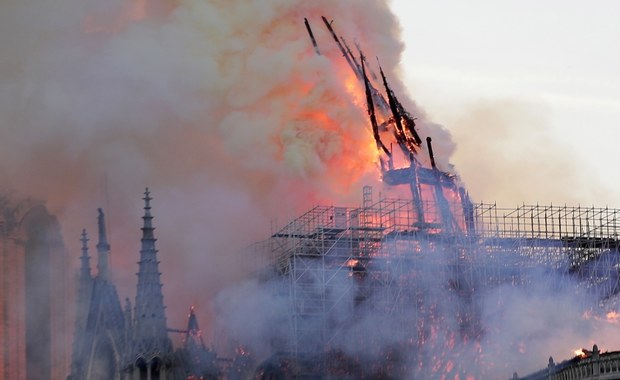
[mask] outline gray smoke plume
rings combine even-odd
[[[168,319],[172,328],[182,326],[188,305],[196,304],[198,315],[211,316],[211,301],[220,290],[246,275],[234,252],[240,247],[267,235],[272,218],[287,219],[317,202],[357,204],[361,185],[377,181],[376,152],[365,114],[362,89],[321,24],[320,15],[332,19],[339,34],[360,42],[369,57],[378,56],[396,92],[402,94],[395,75],[402,47],[398,22],[383,0],[308,1],[276,0],[263,1],[169,0],[98,1],[94,0],[21,1],[9,0],[0,3],[0,179],[3,188],[16,189],[19,194],[47,200],[49,210],[60,218],[64,236],[77,268],[78,238],[82,227],[88,227],[94,239],[96,207],[106,208],[112,247],[112,265],[121,295],[132,295],[138,256],[142,206],[140,197],[146,185],[151,188]],[[422,137],[431,135],[436,143],[436,154],[445,168],[454,147],[444,130],[426,119],[403,94],[399,97],[416,117]],[[302,21],[306,16],[312,24],[323,56],[315,55]],[[254,289],[247,287],[238,292],[229,290],[221,296],[233,303],[242,301],[237,296]],[[219,306],[234,323],[238,308]],[[206,316],[200,324],[208,332],[213,323]],[[264,338],[260,325],[251,333]]]
[[[216,303],[218,330],[223,331],[228,343],[239,344],[258,362],[268,363],[281,354],[308,358],[309,353],[319,354],[313,363],[325,363],[332,376],[341,372],[354,378],[383,375],[406,379],[507,379],[516,371],[522,376],[546,367],[550,355],[558,362],[574,357],[574,351],[583,347],[589,349],[595,344],[611,351],[619,338],[617,314],[609,314],[576,278],[567,276],[565,270],[554,269],[518,252],[492,252],[487,249],[464,250],[463,258],[456,255],[454,247],[429,247],[438,243],[416,240],[412,247],[423,247],[421,251],[406,251],[407,239],[385,240],[376,258],[365,261],[365,269],[346,269],[322,264],[322,256],[312,256],[311,247],[294,262],[300,269],[290,268],[293,274],[275,275],[266,281],[252,280],[227,289],[219,294]],[[326,248],[326,262],[337,263],[337,251]],[[326,360],[319,355],[328,351]]]
[[[87,227],[94,239],[96,207],[105,207],[109,224],[113,267],[123,295],[132,292],[139,247],[142,190],[151,187],[166,300],[172,325],[182,324],[187,306],[196,303],[198,312],[209,313],[209,299],[225,284],[234,281],[243,273],[231,252],[269,232],[269,220],[291,216],[317,202],[357,201],[362,184],[377,180],[376,152],[363,106],[363,92],[322,24],[320,16],[333,17],[336,30],[348,39],[359,41],[369,56],[378,55],[388,76],[393,79],[402,45],[398,38],[398,22],[384,1],[224,1],[187,0],[83,1],[71,0],[22,2],[11,0],[0,3],[0,178],[4,188],[16,189],[18,194],[46,200],[49,210],[60,217],[66,242],[77,264],[80,228]],[[323,56],[315,55],[303,23],[304,16],[312,22]]]

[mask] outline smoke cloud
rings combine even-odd
[[[145,186],[151,187],[168,314],[173,327],[183,323],[186,308],[195,303],[199,313],[209,314],[209,299],[224,285],[236,280],[243,273],[232,251],[269,233],[270,220],[285,219],[318,202],[358,202],[362,184],[377,181],[376,152],[362,103],[360,87],[322,24],[321,14],[333,20],[338,34],[359,41],[368,54],[380,56],[383,67],[391,79],[402,49],[397,21],[384,1],[209,1],[187,0],[83,1],[71,0],[23,2],[11,0],[0,3],[0,29],[2,52],[0,59],[0,176],[4,189],[16,189],[19,195],[45,199],[49,210],[59,216],[76,267],[81,227],[88,229],[94,242],[96,208],[106,208],[112,249],[112,264],[122,294],[132,294],[136,282],[133,276],[138,256],[142,206],[140,198]],[[304,16],[311,22],[323,56],[315,55],[303,23]]]
[[[218,331],[224,331],[230,343],[242,344],[256,362],[269,361],[290,342],[306,358],[308,352],[321,352],[328,348],[327,363],[332,375],[340,366],[349,377],[378,376],[387,369],[393,378],[412,379],[507,379],[515,372],[522,376],[546,367],[550,355],[557,363],[575,356],[574,351],[582,348],[591,349],[595,343],[605,351],[613,351],[619,338],[617,314],[606,314],[615,301],[607,299],[603,308],[582,282],[565,274],[565,269],[554,269],[516,251],[465,250],[465,259],[456,258],[453,248],[430,247],[437,243],[417,239],[411,247],[423,246],[422,251],[406,251],[406,238],[393,241],[385,241],[377,259],[365,262],[367,272],[333,267],[322,269],[321,258],[298,258],[296,263],[301,269],[294,273],[264,281],[251,280],[220,293],[216,301]],[[312,307],[319,299],[325,318],[313,318]],[[318,350],[308,349],[317,341],[323,342]],[[329,249],[325,256],[338,254]],[[292,319],[294,312],[304,314]]]
[[[11,0],[0,2],[0,178],[4,189],[16,189],[20,195],[45,199],[51,212],[60,218],[63,234],[77,268],[78,238],[82,227],[87,227],[93,237],[97,206],[107,209],[114,275],[121,295],[133,295],[139,247],[142,190],[149,185],[154,195],[153,207],[169,326],[182,327],[187,308],[194,303],[205,332],[211,329],[212,299],[220,292],[218,310],[234,324],[242,300],[255,299],[254,309],[273,317],[279,306],[264,310],[255,305],[268,304],[267,289],[247,285],[219,292],[246,274],[235,251],[267,234],[273,219],[286,220],[318,202],[351,204],[359,202],[362,184],[377,183],[376,152],[365,113],[361,88],[320,21],[321,14],[333,20],[338,33],[361,44],[368,56],[377,55],[390,80],[395,74],[402,49],[398,23],[385,1],[373,0],[314,1],[168,0],[101,1],[91,0],[23,1]],[[426,119],[409,99],[400,98],[415,116],[422,136],[432,135],[440,167],[446,169],[454,147],[446,130]],[[304,16],[312,22],[322,55],[315,55],[303,24]],[[245,336],[264,343],[269,336],[259,318]],[[530,298],[517,296],[511,307],[527,307]],[[358,323],[377,324],[377,319],[370,313]],[[487,312],[488,323],[494,327],[496,314]],[[402,89],[395,80],[391,83],[399,95]],[[513,315],[507,305],[502,313]]]
[[[495,202],[502,205],[511,206],[516,202],[530,204],[556,204],[583,205],[585,199],[612,199],[601,180],[587,162],[576,159],[577,155],[567,146],[553,138],[551,110],[543,102],[514,98],[482,99],[467,104],[443,115],[451,127],[455,140],[460,142],[453,156],[453,161],[457,163],[460,172],[473,199],[480,201]]]

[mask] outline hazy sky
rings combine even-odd
[[[401,21],[406,49],[401,61],[407,86],[412,96],[434,120],[441,123],[452,132],[458,147],[452,160],[475,200],[497,201],[508,206],[522,202],[562,203],[620,207],[620,178],[616,163],[620,132],[620,51],[617,40],[620,35],[620,23],[617,22],[620,6],[615,1],[559,1],[473,0],[467,1],[393,0],[392,4]]]

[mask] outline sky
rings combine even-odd
[[[458,147],[451,160],[475,201],[495,202],[508,207],[523,203],[544,203],[620,207],[620,178],[617,174],[616,158],[620,121],[620,51],[617,47],[620,25],[616,20],[620,8],[617,2],[481,0],[466,1],[392,0],[392,8],[400,19],[405,47],[400,64],[405,84],[412,97],[428,114],[431,119],[444,125],[452,134]]]

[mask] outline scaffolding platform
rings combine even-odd
[[[514,208],[501,208],[494,204],[473,204],[467,210],[459,199],[452,209],[455,220],[463,222],[469,219],[470,227],[461,229],[445,229],[432,212],[439,212],[434,204],[424,204],[425,221],[421,224],[411,200],[383,199],[373,203],[370,190],[365,189],[363,206],[354,208],[327,206],[317,206],[286,225],[268,239],[253,246],[252,254],[262,272],[283,282],[287,290],[282,296],[288,297],[289,306],[287,335],[274,350],[289,353],[298,364],[296,378],[311,378],[315,372],[334,373],[332,358],[341,342],[369,345],[381,334],[381,325],[371,334],[337,319],[336,315],[353,315],[358,308],[372,308],[374,312],[385,316],[392,330],[399,325],[411,335],[409,341],[412,346],[423,343],[427,335],[427,321],[433,318],[433,294],[419,285],[433,283],[450,290],[450,294],[459,299],[458,319],[465,339],[474,339],[480,333],[475,299],[478,291],[501,285],[518,286],[528,284],[542,271],[552,271],[563,275],[549,277],[548,281],[565,281],[572,278],[599,303],[620,293],[620,210],[609,208],[525,205]],[[306,357],[312,357],[312,363],[303,363]],[[317,361],[317,353],[323,353],[322,360]],[[560,283],[548,286],[564,286]]]

